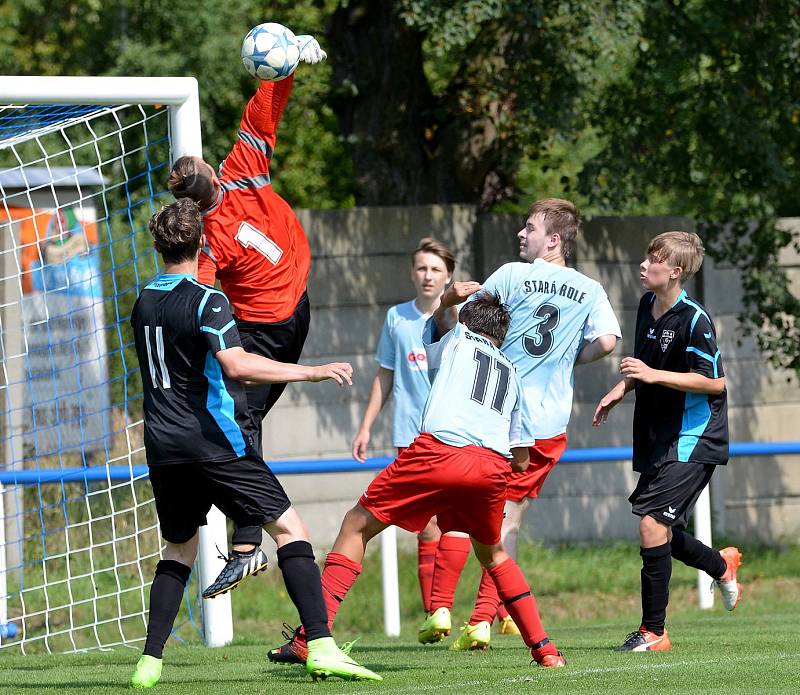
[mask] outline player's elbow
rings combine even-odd
[[[237,381],[245,381],[249,379],[251,375],[249,370],[245,352],[240,349],[238,350],[225,350],[217,353],[217,358],[226,376]]]
[[[725,391],[726,383],[724,377],[720,377],[712,380],[712,395],[716,396],[720,395]]]
[[[615,350],[618,341],[617,336],[609,334],[600,336],[597,339],[602,356],[606,356],[610,354]]]

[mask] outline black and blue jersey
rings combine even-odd
[[[145,287],[133,307],[131,318],[144,391],[144,439],[148,465],[153,466],[199,461],[210,462],[230,461],[253,452],[251,427],[244,387],[240,382],[226,377],[215,355],[218,351],[241,345],[240,337],[227,298],[222,292],[201,284],[190,275],[164,274]]]
[[[725,464],[728,458],[727,390],[715,395],[689,393],[659,385],[647,384],[637,380],[633,430],[633,466],[635,471],[643,472],[667,462],[685,462],[705,464]],[[710,378],[724,377],[724,373],[714,325],[706,310],[683,290],[672,307],[656,320],[650,312],[656,294],[648,292],[641,299],[637,315],[634,356],[652,368],[674,372],[694,372]]]

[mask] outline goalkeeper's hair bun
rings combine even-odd
[[[175,161],[171,171],[168,182],[168,186],[176,199],[185,198],[190,198],[203,208],[210,206],[213,201],[214,187],[211,178],[206,171],[198,171],[197,160],[190,156],[184,156]]]

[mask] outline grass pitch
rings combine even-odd
[[[375,555],[368,561],[364,575],[343,608],[336,635],[341,641],[362,633],[353,653],[360,663],[383,674],[383,683],[311,682],[302,668],[271,665],[265,659],[266,648],[280,642],[277,627],[281,618],[290,618],[276,571],[263,581],[259,576],[234,594],[237,639],[231,647],[211,650],[198,645],[167,645],[163,679],[153,693],[221,694],[226,693],[420,693],[592,693],[682,695],[689,693],[799,693],[800,681],[800,548],[746,551],[742,575],[746,588],[745,601],[730,615],[717,606],[710,612],[696,609],[696,574],[675,563],[668,628],[674,647],[669,653],[618,654],[611,651],[638,623],[638,549],[624,545],[551,549],[529,544],[520,550],[522,563],[537,588],[546,627],[569,661],[566,670],[545,670],[532,666],[519,638],[495,635],[489,652],[456,653],[446,650],[454,635],[443,644],[424,647],[416,643],[415,632],[421,617],[414,585],[414,558],[407,556],[402,564],[403,635],[395,640],[380,636],[380,576]],[[26,656],[0,651],[0,693],[130,693],[126,686],[140,652],[131,648],[74,655]],[[478,575],[477,566],[469,564],[454,609],[454,620],[465,620]]]

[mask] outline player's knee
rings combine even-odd
[[[501,543],[490,545],[484,545],[473,541],[473,548],[476,556],[481,565],[486,569],[490,569],[500,564],[508,558],[509,556]]]
[[[308,540],[309,536],[307,528],[301,517],[293,507],[289,507],[276,521],[266,526],[268,533],[277,541],[276,535],[282,536],[284,541],[289,542],[296,540]]]
[[[163,559],[175,561],[184,565],[191,567],[196,559],[197,551],[197,533],[193,538],[184,543],[176,543],[166,542],[166,547],[163,554]]]
[[[355,534],[361,534],[366,530],[372,517],[370,513],[360,505],[357,504],[345,514],[342,524],[340,533]]]
[[[419,539],[423,541],[438,541],[442,534],[439,528],[435,517],[433,517],[419,535]]]
[[[642,547],[649,547],[655,545],[659,545],[668,542],[669,536],[669,527],[648,515],[646,515],[640,518],[640,538]]]

